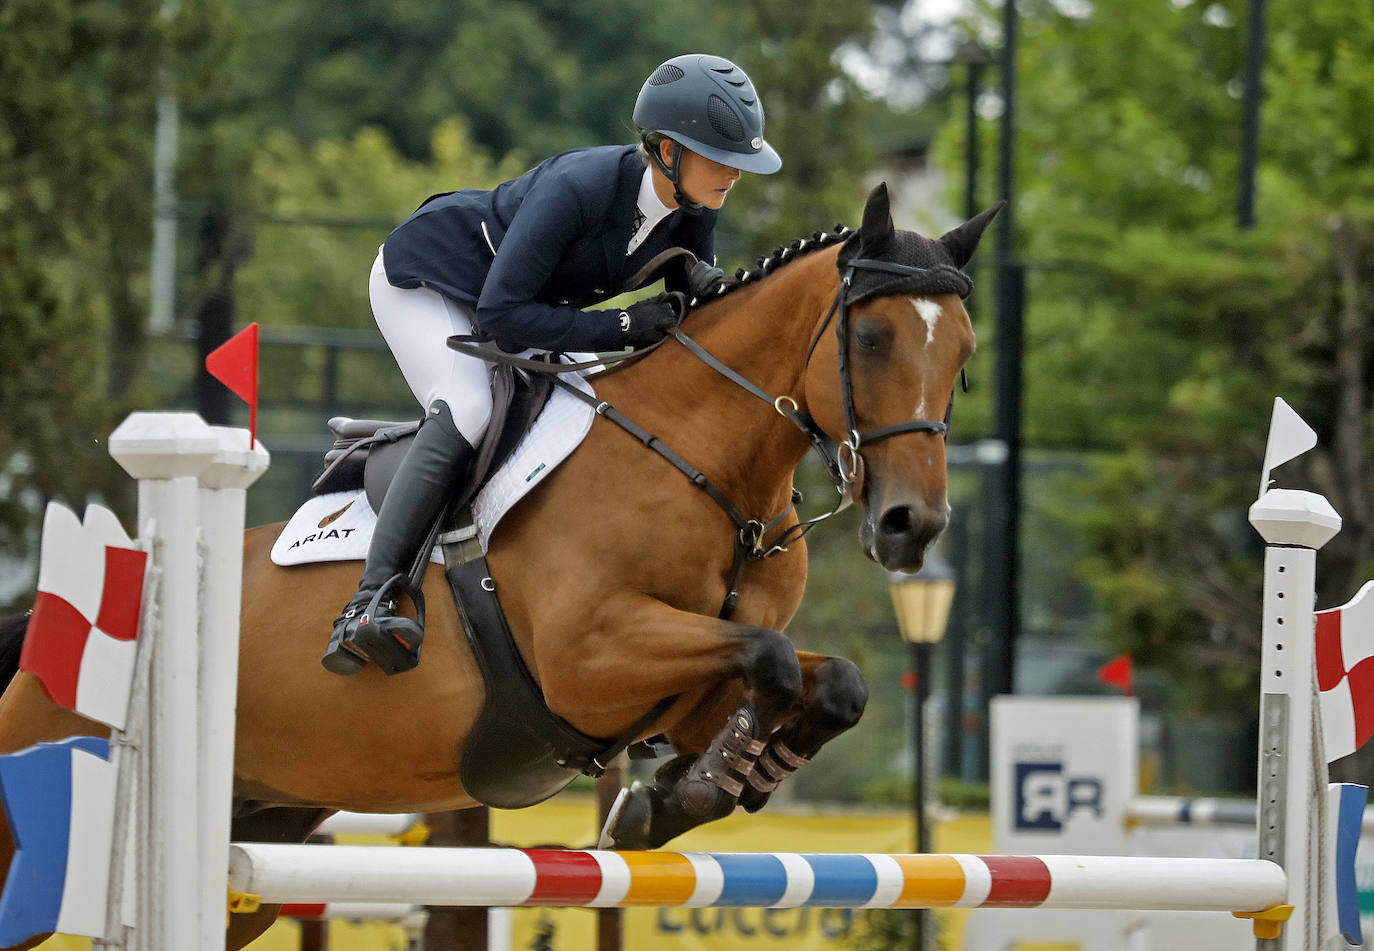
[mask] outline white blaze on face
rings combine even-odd
[[[912,297],[910,299],[917,313],[927,326],[926,346],[930,345],[934,339],[935,328],[941,315],[941,308],[939,304],[932,300],[922,297]],[[923,379],[919,398],[913,416],[914,420],[925,418],[925,405],[926,399],[925,382]]]
[[[941,313],[941,306],[930,298],[913,297],[911,300],[919,316],[923,319],[927,326],[927,335],[926,342],[928,346],[933,341],[935,329]]]

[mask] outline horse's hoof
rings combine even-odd
[[[649,829],[652,811],[649,792],[642,782],[636,781],[628,788],[620,791],[601,832],[597,848],[604,850],[641,850],[649,847]]]
[[[751,786],[745,789],[739,800],[739,806],[751,815],[763,809],[771,797],[772,792],[761,792]]]

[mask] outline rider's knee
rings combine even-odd
[[[427,402],[430,412],[441,406],[447,414],[452,426],[474,447],[479,444],[489,424],[493,406],[489,385],[454,389],[434,396]]]

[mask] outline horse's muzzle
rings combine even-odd
[[[950,513],[947,503],[934,506],[916,501],[887,506],[877,515],[871,509],[862,526],[861,536],[865,553],[886,570],[900,572],[916,572],[922,567],[925,553],[930,545],[948,525]]]

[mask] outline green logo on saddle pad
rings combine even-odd
[[[538,466],[529,473],[525,478],[525,482],[529,482],[535,478],[538,474],[546,468],[546,464],[541,462]]]

